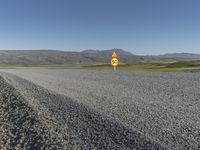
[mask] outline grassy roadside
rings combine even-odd
[[[189,61],[185,61],[167,62],[148,62],[144,63],[126,64],[120,64],[117,68],[117,70],[136,71],[149,71],[168,72],[200,72],[200,60],[193,60]],[[105,64],[103,65],[84,66],[80,67],[82,66],[23,66],[5,65],[0,65],[0,69],[80,69],[99,70],[111,70],[114,68],[109,64]]]
[[[199,72],[200,70],[200,60],[195,60],[191,61],[186,61],[168,62],[154,62],[146,63],[128,64],[123,64],[118,66],[117,69],[119,70],[142,71],[151,71],[168,72]],[[109,70],[114,69],[108,64],[104,65],[100,65],[94,66],[83,67],[87,69],[98,70]]]

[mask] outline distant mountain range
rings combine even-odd
[[[1,50],[0,53],[0,64],[11,65],[89,65],[96,64],[109,63],[111,55],[113,51],[114,50],[104,50],[100,51],[94,50],[87,50],[80,52],[59,51],[57,50]],[[132,63],[140,60],[140,57],[132,54],[132,53],[119,49],[115,49],[115,51],[119,56],[120,62],[125,63]]]
[[[131,63],[148,61],[155,60],[165,60],[170,59],[174,60],[191,59],[200,59],[200,55],[199,54],[179,53],[169,54],[154,56],[145,56],[135,55],[131,53],[121,49],[113,49],[109,50],[86,50],[79,52],[60,51],[58,50],[0,50],[0,64],[3,65],[92,65],[109,63],[112,52],[114,51],[118,54],[120,62],[123,63]]]
[[[179,58],[194,59],[199,59],[200,58],[200,54],[186,53],[168,53],[170,54],[159,55],[159,57],[166,58]]]

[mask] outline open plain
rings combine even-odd
[[[19,123],[15,123],[8,115],[7,123],[15,125],[13,127],[17,132],[12,133],[13,137],[0,131],[1,137],[10,138],[12,144],[12,138],[17,136],[21,137],[22,141],[10,145],[26,149],[28,145],[23,143],[23,139],[29,138],[26,143],[31,143],[31,138],[37,141],[39,136],[40,142],[34,147],[48,149],[52,148],[69,149],[168,149],[187,150],[200,149],[200,73],[171,73],[133,72],[119,71],[115,72],[111,71],[73,70],[42,70],[26,69],[25,70],[9,69],[0,71],[1,81],[6,86],[1,88],[9,87],[11,90],[1,90],[1,101],[2,105],[7,105],[13,101],[7,101],[3,95],[9,92],[15,91],[14,100],[19,103],[21,113],[18,113],[18,118],[29,117],[34,119],[24,119],[24,126],[34,132],[33,136],[27,137],[25,132],[23,136],[19,135],[18,127]],[[4,109],[1,106],[1,117],[0,123],[5,122],[3,114],[8,110],[12,116],[19,112],[14,110],[17,108],[9,109]],[[29,120],[36,120],[32,130]],[[23,115],[27,110],[32,110],[25,116]],[[5,127],[1,130],[7,131],[9,127]],[[9,99],[13,95],[5,97]],[[10,144],[4,143],[5,147]],[[50,143],[54,140],[54,144]]]

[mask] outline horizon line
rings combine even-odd
[[[42,51],[40,50],[47,51],[55,51],[70,52],[82,52],[88,50],[100,51],[115,50],[115,49],[118,50],[123,50],[127,52],[129,52],[134,55],[143,56],[157,56],[171,54],[195,54],[200,55],[200,53],[186,52],[174,52],[168,53],[152,54],[138,54],[131,52],[131,51],[120,48],[103,49],[99,50],[101,49],[92,49],[76,50],[70,50],[58,49],[54,49],[46,48],[48,49],[43,48],[45,49],[0,49],[0,51]]]

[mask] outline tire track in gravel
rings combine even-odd
[[[64,125],[67,131],[70,130],[81,140],[82,149],[131,149],[129,150],[136,149],[150,149],[148,150],[155,149],[161,150],[164,149],[168,149],[162,144],[157,142],[152,138],[142,134],[127,127],[109,118],[82,104],[78,103],[74,101],[70,98],[56,93],[34,84],[31,82],[21,78],[17,76],[6,73],[4,76],[12,85],[19,88],[19,90],[27,100],[29,100],[31,104],[37,104],[36,107],[40,107],[45,108],[50,115],[54,116],[58,121]]]
[[[56,149],[80,149],[80,145],[71,136],[66,134],[67,132],[62,129],[60,125],[54,122],[51,117],[50,120],[47,120],[47,116],[44,119],[40,114],[39,116],[32,107],[30,107],[24,98],[0,76],[0,149],[7,149],[5,150],[14,149],[34,149],[32,150],[39,149],[49,149],[47,150]],[[47,122],[46,121],[50,124],[48,126],[43,122]]]

